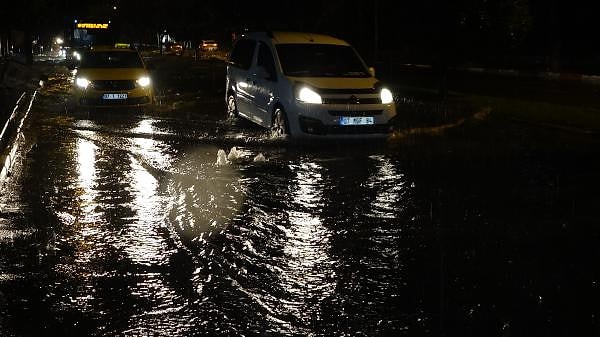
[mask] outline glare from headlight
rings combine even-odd
[[[145,76],[138,79],[137,82],[141,87],[145,87],[149,85],[150,85],[151,81],[149,77]]]
[[[79,52],[75,51],[73,53],[73,57],[78,61],[82,60],[81,59],[81,56]]]
[[[84,78],[76,78],[76,80],[75,81],[77,86],[84,89],[87,88],[90,83],[90,81]]]
[[[381,100],[383,104],[389,104],[393,102],[393,95],[389,89],[385,88],[384,87],[381,91]]]
[[[310,89],[305,87],[306,88],[302,88],[299,92],[298,99],[303,102],[307,103],[318,104],[322,104],[322,99],[320,95],[314,91]]]

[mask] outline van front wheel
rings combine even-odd
[[[283,109],[281,108],[277,108],[274,113],[271,128],[271,136],[275,138],[286,138],[289,134],[289,127],[287,117]]]

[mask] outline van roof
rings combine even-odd
[[[255,32],[247,34],[248,37],[259,36],[263,37],[266,35],[272,39],[275,44],[288,44],[292,43],[311,44],[309,43],[321,44],[350,45],[345,41],[328,35],[315,33],[305,32],[281,31],[275,31],[271,32],[263,32],[261,33]]]

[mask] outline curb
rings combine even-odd
[[[478,67],[453,67],[448,70],[461,71],[475,73],[488,74],[511,77],[524,78],[536,78],[550,80],[573,81],[594,84],[600,84],[600,75],[593,75],[576,73],[546,72],[524,71],[513,69],[501,69]],[[426,69],[430,70],[433,69],[433,65],[419,64],[401,64],[400,66],[417,69]]]
[[[394,131],[389,138],[390,141],[398,141],[413,136],[429,135],[430,136],[437,136],[441,135],[448,130],[459,127],[470,121],[480,122],[488,119],[492,109],[488,107],[485,107],[475,112],[469,116],[460,118],[453,122],[444,124],[424,127],[416,127]]]
[[[0,159],[0,182],[3,182],[10,174],[10,169],[14,163],[19,146],[23,139],[22,130],[25,121],[30,111],[36,96],[37,90],[32,92],[24,91],[16,102],[11,115],[4,125],[0,134],[0,144],[1,148]]]

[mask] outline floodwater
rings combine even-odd
[[[211,101],[163,91],[166,106],[153,113],[127,112],[65,114],[62,105],[70,75],[58,68],[32,109],[19,159],[0,191],[0,331],[7,336],[590,336],[600,333],[597,300],[599,293],[598,198],[600,161],[595,137],[499,121],[487,121],[432,135],[423,134],[383,143],[331,143],[320,146],[299,146],[272,139],[263,131],[246,123],[222,120],[224,105],[221,95]],[[231,152],[238,153],[226,163],[217,164],[217,151]]]

